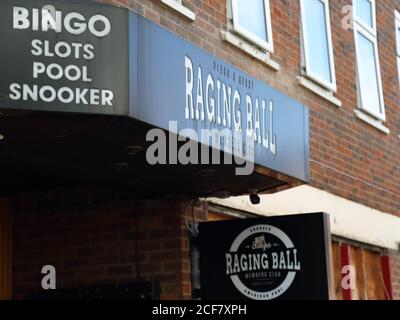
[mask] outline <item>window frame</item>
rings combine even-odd
[[[239,17],[237,3],[238,0],[231,0],[232,18],[233,31],[248,40],[252,43],[269,52],[269,53],[273,53],[274,49],[273,38],[272,25],[270,5],[270,0],[262,0],[264,3],[265,24],[267,37],[268,37],[268,42],[262,39],[250,31],[243,27],[239,23]]]
[[[400,13],[399,11],[395,11],[395,18],[396,22],[395,26],[396,30],[396,35],[397,51],[397,55],[399,55],[400,57],[400,38],[397,37],[397,33],[400,32]]]
[[[302,45],[303,55],[304,57],[303,62],[303,66],[305,69],[305,75],[312,80],[318,84],[334,92],[338,91],[337,90],[336,72],[333,49],[333,41],[331,27],[330,13],[329,0],[319,0],[324,4],[325,10],[325,14],[326,28],[327,36],[328,50],[331,78],[331,83],[322,78],[317,74],[311,71],[311,64],[309,52],[308,37],[306,25],[307,19],[305,11],[304,1],[308,0],[300,0],[301,23]]]
[[[376,119],[386,122],[386,113],[385,108],[383,87],[382,78],[380,59],[377,32],[376,9],[376,5],[375,0],[369,0],[373,7],[373,14],[374,22],[373,20],[374,30],[355,17],[355,4],[357,0],[353,0],[353,13],[354,17],[353,22],[353,29],[355,45],[355,56],[356,62],[355,66],[356,68],[358,104],[358,109],[362,110],[362,111]],[[375,58],[375,71],[377,76],[378,86],[378,92],[380,105],[380,109],[381,113],[379,115],[373,111],[369,110],[363,103],[360,83],[359,68],[359,63],[357,55],[359,45],[358,42],[358,33],[359,33],[373,43]]]
[[[377,32],[377,28],[376,11],[376,4],[375,0],[365,0],[368,1],[371,3],[372,13],[372,28],[363,22],[361,18],[360,20],[357,16],[356,11],[357,5],[356,7],[357,1],[358,0],[353,0],[353,18],[354,22],[356,22],[366,30],[372,34],[376,36]]]
[[[184,5],[182,0],[160,0],[160,2],[176,11],[177,12],[189,19],[192,22],[196,20],[196,14]]]

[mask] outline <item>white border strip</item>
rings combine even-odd
[[[273,216],[319,212],[324,212],[329,214],[330,218],[332,234],[338,236],[384,248],[398,250],[400,242],[400,217],[376,210],[355,202],[306,185],[269,195],[262,195],[260,205],[255,206],[251,204],[248,196],[236,197],[223,200],[215,199],[210,199],[209,201],[216,204],[249,212],[263,216]]]

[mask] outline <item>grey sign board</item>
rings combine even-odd
[[[127,113],[128,99],[128,14],[127,10],[88,1],[80,2],[28,0],[1,0],[0,5],[0,107],[36,110],[120,115]]]
[[[179,133],[188,128],[196,130],[200,141],[202,129],[216,129],[220,132],[228,130],[241,136],[241,141],[246,144],[248,132],[253,131],[255,140],[253,154],[255,163],[307,182],[309,169],[308,164],[309,152],[308,111],[307,107],[242,71],[238,68],[207,52],[165,29],[138,15],[130,13],[130,116],[162,128]],[[171,127],[171,121],[176,121],[176,128]]]

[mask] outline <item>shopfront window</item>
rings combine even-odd
[[[254,0],[250,1],[246,0],[232,0],[233,28],[236,33],[262,48],[270,52],[273,52],[273,42],[271,21],[270,6],[269,0]]]
[[[332,91],[336,91],[336,82],[333,52],[331,30],[330,23],[329,4],[329,0],[300,0],[302,28],[302,41],[305,72],[308,77],[324,87]]]

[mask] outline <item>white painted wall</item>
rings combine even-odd
[[[334,235],[385,248],[398,250],[400,242],[400,217],[385,213],[312,187],[307,185],[299,186],[285,191],[270,195],[262,195],[260,204],[255,206],[251,204],[248,196],[230,198],[225,200],[215,199],[209,199],[210,202],[220,205],[260,215],[268,216],[294,214],[320,212],[324,212],[330,214],[331,226],[331,230]]]

